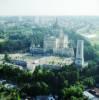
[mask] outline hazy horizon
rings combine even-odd
[[[71,16],[99,16],[99,5],[98,7],[99,1],[97,0],[0,0],[0,16],[68,16],[66,15]]]

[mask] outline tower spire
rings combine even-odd
[[[54,23],[53,24],[53,28],[60,28],[58,21],[58,18],[56,18]]]

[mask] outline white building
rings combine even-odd
[[[75,64],[81,67],[84,67],[84,41],[82,40],[77,40],[77,42],[76,55]]]
[[[87,100],[99,100],[99,98],[98,98],[87,91],[84,91],[83,94],[85,96],[89,99]]]

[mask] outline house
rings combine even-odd
[[[0,84],[2,84],[6,83],[6,80],[0,80]]]
[[[26,61],[18,60],[12,60],[11,63],[17,65],[21,66],[25,68],[27,67],[27,62]]]
[[[47,96],[36,96],[36,100],[54,100],[56,99],[52,96],[51,95]]]
[[[99,98],[98,98],[89,92],[88,91],[84,91],[83,94],[85,96],[89,99],[87,100],[99,100]]]
[[[89,92],[98,97],[99,97],[99,88],[93,88],[95,89],[90,89]]]
[[[12,89],[16,87],[16,85],[6,83],[4,86],[4,87],[8,89]]]

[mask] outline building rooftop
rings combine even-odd
[[[97,97],[93,94],[87,91],[84,91],[83,94],[84,96],[88,97],[88,100],[99,100],[99,98]]]
[[[55,100],[53,96],[38,96],[37,95],[36,100]]]
[[[96,97],[87,91],[84,91],[83,94],[84,96],[88,97],[88,99],[92,100]]]

